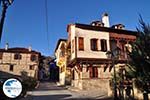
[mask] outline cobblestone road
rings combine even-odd
[[[110,98],[106,98],[105,94],[104,93],[98,94],[95,89],[95,91],[72,91],[69,89],[65,87],[61,87],[56,85],[56,83],[52,82],[42,82],[41,84],[40,82],[39,88],[33,91],[29,92],[28,93],[27,97],[26,97],[21,100],[111,100]]]

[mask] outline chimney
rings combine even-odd
[[[29,52],[33,51],[32,50],[32,47],[30,45],[28,48]]]
[[[5,45],[5,50],[8,50],[9,46],[9,44],[7,42]]]
[[[104,13],[102,16],[102,22],[104,23],[104,27],[110,27],[109,21],[109,17],[107,13]]]

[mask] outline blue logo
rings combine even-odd
[[[12,78],[7,80],[6,80],[3,85],[3,91],[6,96],[10,98],[15,98],[19,96],[21,94],[22,90],[22,86],[21,82],[16,79]]]

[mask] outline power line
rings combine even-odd
[[[48,3],[47,0],[45,0],[45,15],[46,27],[46,35],[47,39],[46,37],[47,41],[47,47],[48,45],[47,50],[49,51],[50,44],[48,43],[50,42],[49,37],[49,31],[48,26],[49,28],[48,19],[48,5],[47,7]]]

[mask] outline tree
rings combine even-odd
[[[145,23],[142,18],[141,16],[139,22],[140,24],[140,28],[137,28],[137,38],[135,43],[132,43],[132,52],[129,53],[131,60],[132,61],[128,64],[131,66],[129,66],[131,70],[130,69],[129,76],[132,76],[135,80],[137,88],[143,92],[148,92],[148,85],[150,82],[150,25]]]
[[[43,75],[41,76],[44,78],[48,78],[50,73],[49,71],[50,63],[50,61],[51,63],[54,58],[49,56],[45,56],[43,55],[40,60],[39,72],[42,70]],[[40,73],[39,77],[41,75]]]

